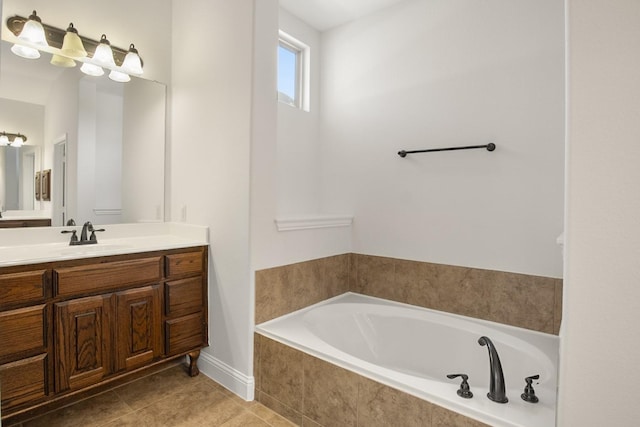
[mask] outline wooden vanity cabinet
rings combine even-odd
[[[186,355],[190,357],[189,374],[198,375],[197,360],[201,348],[208,345],[207,316],[207,247],[193,247],[173,250],[65,261],[27,266],[0,268],[0,378],[2,402],[2,419],[19,420],[68,402],[70,397],[105,390],[107,384],[119,384],[126,378],[163,363]]]

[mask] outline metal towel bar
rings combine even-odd
[[[442,148],[431,149],[408,151],[402,150],[397,153],[400,157],[404,158],[407,154],[422,153],[428,152],[449,151],[471,149],[485,148],[489,151],[495,151],[496,146],[493,142],[488,144],[482,145],[465,146]]]

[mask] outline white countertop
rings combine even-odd
[[[97,229],[105,227],[106,231],[96,233],[98,244],[69,246],[70,234],[61,234],[62,230],[76,230],[79,238],[83,225],[69,227],[37,227],[0,229],[0,267],[64,260],[143,252],[208,245],[208,227],[178,223],[138,223],[132,224],[93,225]]]

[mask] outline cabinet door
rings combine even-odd
[[[98,382],[112,372],[110,355],[111,347],[110,316],[113,311],[110,295],[105,295],[78,299],[55,304],[56,334],[55,342],[56,368],[56,391],[80,388]]]
[[[116,351],[116,371],[127,370],[141,366],[162,356],[162,321],[161,314],[162,300],[159,286],[147,286],[116,293],[117,308],[116,325],[117,336]]]

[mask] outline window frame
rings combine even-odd
[[[278,101],[304,111],[309,111],[309,77],[310,49],[307,45],[283,31],[279,30],[278,48],[283,48],[295,55],[295,83],[294,87],[295,91],[293,103],[287,101],[290,97],[277,89],[277,95]]]

